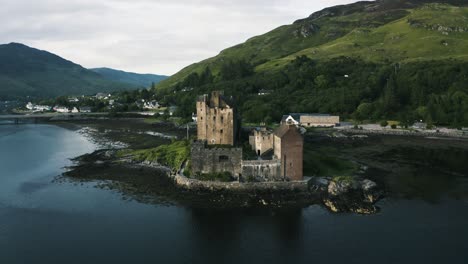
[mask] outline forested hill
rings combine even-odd
[[[44,98],[65,95],[72,95],[93,94],[99,92],[109,92],[123,90],[141,88],[138,86],[120,82],[109,81],[97,73],[86,69],[74,63],[49,52],[36,49],[17,43],[9,43],[11,44],[0,45],[0,99],[10,99],[23,98],[27,96]]]
[[[168,78],[168,76],[151,74],[141,74],[129,72],[107,68],[95,68],[91,70],[99,74],[108,80],[121,82],[135,85],[143,87],[150,87]]]
[[[468,1],[452,0],[382,0],[373,2],[358,2],[353,4],[327,8],[310,16],[251,39],[244,43],[223,51],[217,56],[189,66],[158,85],[156,92],[183,106],[179,113],[188,116],[194,106],[193,95],[216,89],[222,89],[238,98],[240,108],[246,121],[278,121],[284,112],[310,112],[333,113],[360,120],[396,119],[408,123],[422,119],[428,122],[458,126],[468,126]],[[269,96],[258,96],[258,90],[272,90]]]

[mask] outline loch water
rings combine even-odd
[[[433,201],[421,199],[387,198],[378,203],[382,210],[377,215],[365,216],[353,214],[334,214],[317,205],[302,209],[277,209],[213,210],[163,205],[151,205],[125,200],[117,192],[95,188],[93,183],[55,182],[55,178],[63,172],[65,167],[71,164],[70,158],[91,152],[98,147],[81,134],[58,126],[28,124],[24,125],[2,124],[0,128],[0,263],[10,264],[25,263],[273,263],[468,263],[468,200],[448,197]]]

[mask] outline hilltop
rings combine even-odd
[[[218,55],[187,67],[158,85],[157,92],[163,94],[189,86],[199,93],[221,88],[240,96],[241,111],[247,112],[247,121],[261,121],[261,116],[252,112],[262,112],[276,121],[280,115],[278,107],[283,111],[329,112],[356,118],[358,108],[366,109],[360,118],[375,119],[385,118],[412,119],[419,118],[441,123],[468,123],[462,106],[456,109],[451,108],[452,101],[466,100],[466,68],[468,60],[468,2],[459,0],[379,0],[374,2],[367,1],[327,8],[295,22],[275,29],[263,35],[251,38],[244,43],[224,50]],[[267,99],[256,96],[260,89],[267,89],[273,92]],[[457,117],[445,117],[456,112]],[[191,103],[187,98],[184,103]]]
[[[0,98],[8,99],[23,98],[26,96],[46,98],[64,95],[72,95],[93,94],[99,92],[108,92],[131,89],[136,89],[141,87],[135,85],[119,82],[107,80],[99,74],[49,52],[32,48],[22,44],[16,43],[9,43],[11,44],[0,45]]]

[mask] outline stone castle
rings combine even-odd
[[[258,181],[303,181],[303,138],[297,127],[293,125],[284,124],[275,131],[270,131],[265,128],[255,130],[253,135],[249,139],[249,143],[258,155],[257,160],[243,160],[243,151],[239,144],[240,121],[232,98],[225,97],[222,92],[213,92],[210,97],[206,95],[201,96],[197,101],[197,130],[198,140],[192,144],[191,159],[192,171],[196,174],[219,173],[228,172],[239,181],[253,180]],[[265,158],[265,153],[270,153],[269,157]]]
[[[222,92],[213,92],[210,98],[206,95],[201,96],[197,101],[197,129],[198,140],[205,141],[210,145],[228,145],[235,146],[238,130],[238,118],[237,113],[234,107],[232,107],[233,103],[233,98],[226,98]]]

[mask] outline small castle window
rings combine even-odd
[[[229,161],[229,157],[224,155],[220,156],[219,157],[219,161],[221,162],[225,162]]]
[[[225,122],[224,121],[224,117],[222,115],[221,117],[221,123]]]
[[[216,116],[214,116],[213,119],[213,121],[216,121]]]
[[[203,119],[203,117],[199,117],[201,118],[202,121]]]
[[[221,128],[220,133],[223,134],[223,129],[222,130]]]

